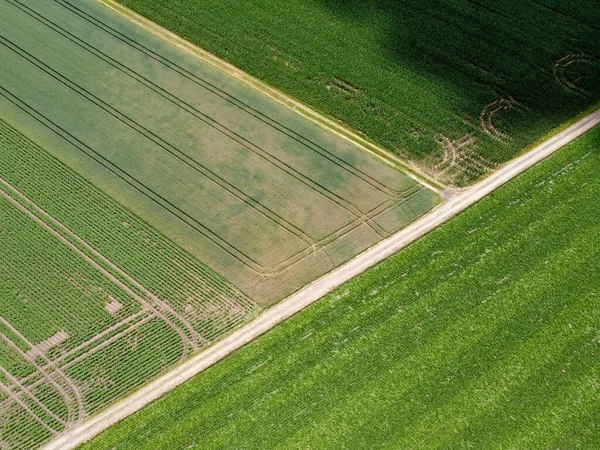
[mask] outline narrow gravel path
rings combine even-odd
[[[521,156],[503,165],[487,178],[454,196],[404,229],[366,251],[340,267],[305,287],[261,314],[254,320],[222,340],[156,379],[122,400],[64,433],[44,447],[44,450],[65,450],[75,448],[122,419],[132,414],[233,352],[316,301],[342,284],[390,256],[434,229],[521,173],[566,145],[600,122],[600,109],[591,113],[563,131]]]

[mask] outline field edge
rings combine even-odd
[[[136,394],[116,403],[89,419],[60,438],[49,443],[43,450],[59,450],[76,448],[125,418],[153,402],[199,373],[317,301],[346,282],[427,234],[530,168],[545,159],[600,123],[600,108],[568,128],[524,155],[510,161],[500,170],[440,206],[411,224],[407,227],[285,299],[274,306],[265,310],[251,321],[224,339],[217,342],[179,366],[180,373],[169,371],[154,381],[143,386]]]
[[[360,136],[358,131],[325,113],[305,104],[279,89],[257,78],[196,44],[183,38],[153,21],[114,0],[95,0],[100,4],[124,17],[164,40],[193,55],[221,71],[256,90],[306,118],[332,133],[359,147],[359,148],[397,170],[409,176],[427,188],[438,194],[448,190],[448,186],[436,180],[410,161],[400,158],[365,136]]]

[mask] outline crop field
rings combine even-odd
[[[599,126],[399,253],[351,281],[302,312],[83,446],[82,450],[243,448],[247,449],[364,448],[483,449],[600,448],[600,300],[600,228],[597,221],[600,216],[600,130]]]
[[[551,0],[493,1],[433,0],[285,0],[117,0],[121,3],[263,80],[342,122],[399,155],[409,159],[446,183],[465,185],[492,170],[548,131],[600,100],[600,10],[596,2]]]
[[[437,194],[394,167],[127,20],[94,1],[0,0],[0,450],[32,449],[43,444],[252,319],[258,312],[405,226],[440,202]]]
[[[31,449],[76,423],[253,317],[261,309],[222,278],[189,255],[4,122],[0,121],[0,319],[0,449]]]
[[[94,1],[53,0],[45,2],[30,0],[0,0],[0,111],[8,124],[31,138],[63,162],[262,305],[272,304],[401,228],[436,205],[439,197],[410,177],[282,105],[181,50]]]

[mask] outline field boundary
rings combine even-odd
[[[263,306],[278,301],[414,220],[436,204],[440,197],[417,181],[345,141],[260,92],[190,54],[179,51],[167,42],[98,3],[83,6],[72,0],[55,0],[39,8],[21,0],[7,0],[6,12],[9,22],[23,22],[23,27],[9,27],[10,34],[0,38],[0,45],[11,62],[6,69],[6,86],[0,86],[0,99],[11,116],[14,108],[18,129],[31,128],[48,145],[53,156],[77,168],[85,178],[95,179],[99,188],[142,216],[196,257],[210,261],[210,268],[233,283],[245,296],[262,298]],[[90,78],[61,56],[64,50],[85,66],[105,75]],[[153,169],[181,172],[178,182],[186,189],[178,190],[168,178],[154,176]],[[55,41],[59,43],[48,48],[49,54],[39,53],[36,42]],[[19,66],[29,77],[21,83],[17,82]],[[140,94],[139,104],[122,98],[123,91],[133,98]],[[71,107],[59,112],[59,101],[67,101]],[[35,30],[35,39],[22,31],[27,28]],[[90,124],[87,132],[80,128],[81,122]],[[222,152],[210,151],[214,145],[224,148]],[[226,219],[232,213],[237,217],[235,223]],[[54,101],[41,101],[52,93]],[[154,114],[145,114],[146,109],[156,108]],[[245,236],[249,231],[256,239],[248,240]],[[121,151],[123,146],[132,148],[131,153]],[[311,216],[328,220],[307,221]]]
[[[394,155],[382,147],[360,136],[357,132],[318,112],[281,91],[273,87],[195,44],[181,37],[121,4],[113,0],[96,0],[102,5],[125,17],[148,31],[196,57],[258,91],[315,123],[330,132],[350,142],[394,168],[403,172],[407,175],[434,192],[440,194],[449,188],[423,171],[415,164]]]
[[[255,319],[212,346],[203,351],[177,367],[152,381],[133,393],[60,436],[45,446],[44,450],[56,450],[73,449],[92,438],[104,430],[152,402],[251,341],[315,302],[344,283],[385,259],[436,228],[534,165],[543,160],[593,127],[600,124],[600,109],[592,112],[569,127],[521,156],[503,165],[490,176],[461,192],[411,224],[404,229],[379,243],[328,274],[301,289],[276,305],[259,314]]]
[[[323,248],[335,240],[348,234],[363,224],[369,227],[383,239],[386,233],[376,222],[376,218],[391,209],[409,201],[411,197],[425,187],[422,183],[388,196],[387,200],[363,213],[350,203],[340,198],[336,200],[337,195],[319,187],[315,191],[334,202],[354,216],[353,220],[317,241],[311,239],[301,231],[296,235],[292,224],[283,227],[307,246],[293,254],[287,259],[272,267],[265,267],[221,238],[211,229],[173,204],[143,183],[110,161],[67,131],[58,127],[47,117],[43,115],[16,96],[0,86],[0,95],[29,115],[58,136],[70,143],[73,147],[101,165],[119,178],[178,219],[217,245],[260,277],[268,278],[287,269],[312,255],[318,254],[326,258],[326,263],[330,263],[330,257]],[[232,187],[241,193],[237,197],[263,215],[273,221],[273,213],[267,214],[263,210],[271,211],[266,208],[258,208],[242,190]],[[188,157],[177,156],[173,150],[168,150],[169,143],[165,142],[161,147],[178,159],[197,170],[198,162]],[[104,105],[105,110],[115,117],[122,113],[117,111],[113,114],[111,105]],[[284,218],[278,216],[277,224],[286,223]],[[214,180],[200,171],[207,179]],[[190,165],[188,159],[195,163]],[[71,89],[79,94],[79,90]]]

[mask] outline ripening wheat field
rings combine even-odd
[[[261,304],[272,304],[406,225],[439,202],[436,195],[411,178],[260,93],[91,0],[74,3],[58,0],[41,3],[30,0],[1,0],[2,35],[0,39],[0,109],[9,123],[26,135],[35,135],[45,148]]]

